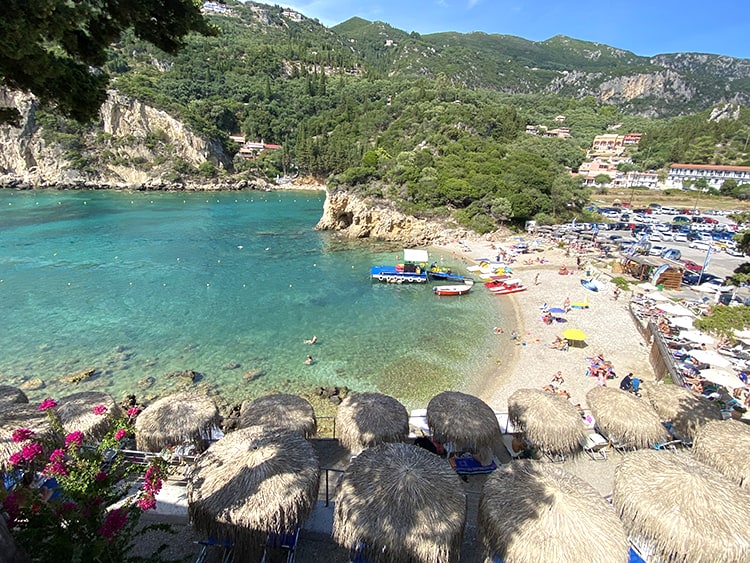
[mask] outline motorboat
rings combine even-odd
[[[442,285],[436,286],[432,289],[436,295],[443,296],[466,295],[471,289],[473,285],[467,284],[454,284],[450,285]]]

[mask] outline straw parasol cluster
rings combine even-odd
[[[551,453],[564,455],[574,451],[580,447],[580,441],[585,433],[585,428],[579,413],[573,405],[565,398],[540,389],[519,389],[508,397],[508,410],[509,418],[515,427],[525,434],[526,438],[543,451]]]
[[[715,468],[737,485],[750,490],[750,430],[749,425],[730,419],[723,421],[711,421],[701,427],[696,434],[692,450],[693,455],[701,461]]]
[[[239,428],[244,428],[255,425],[293,431],[307,438],[313,437],[317,430],[317,423],[313,407],[307,400],[296,395],[286,394],[274,394],[257,398],[251,402],[247,401],[242,403],[240,413]]]
[[[89,391],[74,394],[61,398],[58,402],[56,413],[63,427],[66,432],[82,431],[86,437],[99,440],[110,430],[113,421],[123,415],[122,411],[111,396],[105,392]],[[107,409],[105,414],[94,414],[94,407],[104,405]]]
[[[647,397],[657,414],[665,421],[671,421],[678,434],[688,438],[693,438],[698,428],[710,420],[721,420],[720,410],[710,401],[697,393],[676,385],[666,384],[647,384],[642,385]]]
[[[10,405],[28,403],[28,398],[24,392],[19,388],[8,385],[0,385],[0,408]]]
[[[451,444],[455,451],[472,453],[476,459],[485,465],[490,464],[493,458],[493,450],[496,443],[501,437],[497,418],[493,410],[483,401],[475,396],[453,391],[445,391],[433,397],[428,403],[426,416],[428,424],[434,436],[442,443]]]
[[[668,440],[668,435],[657,414],[648,402],[633,395],[615,388],[603,387],[594,387],[586,394],[586,399],[598,428],[606,437],[628,448],[648,448]]]
[[[409,430],[409,415],[404,406],[393,397],[379,393],[364,392],[350,395],[343,400],[338,407],[336,416],[337,432],[341,445],[349,450],[353,455],[357,455],[365,449],[386,442],[401,442],[406,440]]]
[[[627,531],[636,541],[644,543],[647,549],[654,552],[654,559],[677,562],[707,561],[718,562],[750,561],[750,541],[746,518],[746,507],[750,505],[750,493],[731,483],[719,472],[687,455],[651,450],[628,453],[616,470],[613,498],[613,502]]]
[[[229,540],[234,546],[235,560],[248,561],[260,559],[260,553],[267,533],[290,533],[308,517],[317,498],[320,474],[318,459],[313,446],[297,433],[254,426],[232,432],[216,442],[198,459],[187,485],[188,511],[194,526],[198,531],[222,541]]]
[[[35,433],[34,439],[42,443],[44,447],[45,460],[55,447],[62,445],[62,437],[53,427],[48,416],[45,411],[41,411],[35,406],[27,404],[17,404],[15,405],[5,405],[0,411],[0,470],[8,469],[8,458],[14,453],[20,450],[21,445],[12,441],[13,432],[20,428],[28,428]]]
[[[626,533],[616,514],[599,493],[583,480],[561,469],[556,465],[535,463],[528,461],[515,461],[501,467],[489,476],[482,489],[478,514],[478,533],[486,561],[493,561],[496,556],[507,563],[534,563],[544,561],[564,562],[596,561],[602,563],[624,563],[628,561],[629,546]]]
[[[204,451],[208,444],[208,438],[220,422],[218,408],[212,399],[205,395],[183,392],[167,396],[154,402],[142,411],[135,422],[136,443],[139,450],[157,452],[166,447],[188,443],[195,444],[199,451]]]
[[[364,451],[352,461],[342,478],[335,502],[333,529],[333,539],[343,547],[361,551],[365,560],[375,563],[451,563],[459,560],[466,515],[466,500],[459,477],[444,460],[422,448],[406,443],[384,443]]]

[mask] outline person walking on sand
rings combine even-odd
[[[539,273],[538,271],[535,275],[534,280],[534,285],[539,285]]]

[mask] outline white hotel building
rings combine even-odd
[[[707,165],[701,164],[672,164],[665,182],[665,188],[688,188],[690,183],[701,178],[705,178],[709,187],[719,189],[725,180],[730,179],[735,180],[738,184],[750,184],[750,167],[742,166]]]

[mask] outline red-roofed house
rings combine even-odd
[[[689,184],[701,178],[705,178],[709,186],[718,189],[722,186],[723,182],[728,179],[733,179],[739,184],[750,184],[750,167],[744,166],[709,165],[701,164],[684,164],[680,163],[671,165],[665,184],[669,188],[687,188]]]

